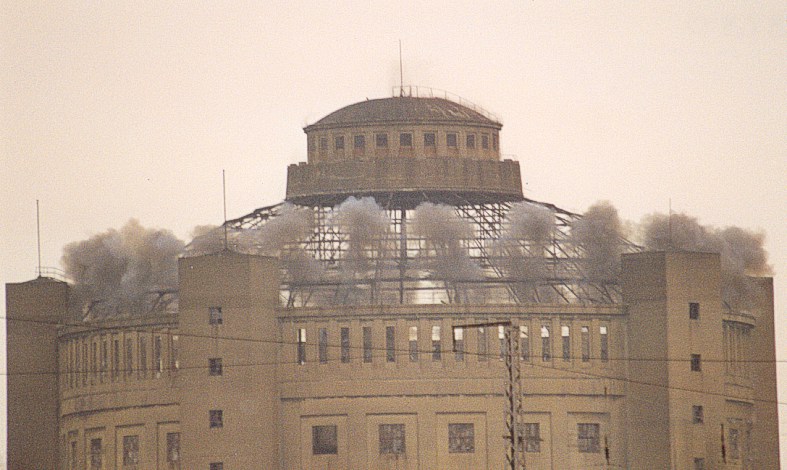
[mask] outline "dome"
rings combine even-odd
[[[340,109],[326,116],[315,123],[305,127],[303,131],[308,132],[315,130],[355,126],[406,123],[459,124],[493,128],[500,130],[502,124],[469,107],[444,98],[402,96],[389,98],[368,100],[353,104]]]

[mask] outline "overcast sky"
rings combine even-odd
[[[226,169],[228,213],[231,219],[284,198],[286,166],[306,159],[302,127],[341,107],[364,99],[390,96],[399,79],[398,40],[403,41],[404,83],[448,90],[493,112],[502,120],[501,152],[520,162],[526,196],[580,212],[598,200],[611,200],[624,218],[635,221],[652,212],[682,211],[718,228],[730,225],[765,231],[777,285],[778,360],[787,361],[787,57],[787,5],[782,1],[738,2],[554,2],[550,1],[410,3],[378,2],[110,2],[36,2],[17,0],[0,5],[0,176],[0,282],[31,280],[36,264],[36,199],[41,199],[42,264],[58,267],[63,245],[124,224],[132,216],[146,226],[170,229],[185,240],[194,226],[222,221],[221,170]],[[780,363],[781,438],[783,467],[787,469],[787,364]]]

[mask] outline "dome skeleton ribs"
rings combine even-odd
[[[554,229],[548,243],[544,244],[542,257],[546,270],[544,276],[523,278],[511,272],[510,264],[538,258],[529,241],[507,237],[508,215],[515,203],[506,202],[475,204],[464,201],[457,193],[456,203],[449,206],[460,219],[470,224],[474,236],[458,241],[471,259],[481,267],[481,278],[449,279],[438,277],[429,266],[438,257],[426,238],[412,232],[413,209],[403,209],[397,205],[380,204],[390,223],[387,232],[363,248],[369,267],[361,272],[348,268],[348,236],[335,224],[336,206],[296,206],[297,211],[311,211],[315,226],[307,239],[285,245],[280,254],[284,259],[296,250],[303,250],[320,266],[321,274],[315,279],[297,280],[283,263],[282,299],[288,307],[348,304],[428,304],[451,303],[519,304],[536,303],[591,304],[610,304],[620,302],[620,292],[616,279],[590,279],[584,266],[585,248],[570,238],[570,226],[582,216],[546,203],[525,199],[524,203],[548,210],[554,217]],[[284,203],[258,209],[249,214],[226,222],[230,235],[230,249],[265,254],[256,247],[239,242],[238,236],[245,232],[260,228],[281,213]],[[624,239],[619,239],[623,252],[640,251],[640,247]],[[427,194],[422,194],[422,202],[431,202]],[[186,257],[194,250],[189,246],[186,251]]]

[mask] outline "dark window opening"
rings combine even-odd
[[[541,441],[540,434],[540,423],[523,423],[522,428],[522,437],[524,441],[524,446],[525,452],[534,453],[538,453],[541,451],[540,446]]]
[[[550,332],[550,328],[547,326],[541,326],[542,351],[542,361],[547,362],[551,361],[551,355]]]
[[[90,439],[90,470],[101,470],[103,464],[102,439],[98,438]]]
[[[692,354],[691,357],[691,371],[700,372],[701,370],[701,355],[699,354]]]
[[[176,470],[180,469],[180,433],[166,433],[166,459],[170,470]]]
[[[570,329],[568,326],[561,326],[562,344],[562,357],[563,361],[570,361],[571,357]]]
[[[328,362],[328,333],[327,328],[321,328],[318,330],[319,336],[319,341],[318,350],[319,362],[324,364]]]
[[[219,325],[223,324],[223,320],[222,309],[221,307],[209,307],[209,325]]]
[[[363,362],[367,363],[371,363],[373,358],[372,353],[372,331],[371,327],[363,327],[362,333],[363,335]]]
[[[578,423],[578,450],[582,453],[600,453],[600,425],[596,423]]]
[[[328,138],[326,137],[321,137],[319,140],[319,149],[322,151],[327,151],[329,147],[328,142]]]
[[[391,326],[386,326],[385,332],[386,342],[386,362],[395,362],[395,327]]]
[[[365,147],[365,136],[363,135],[355,135],[354,138],[354,148],[357,149],[364,149]]]
[[[408,336],[409,344],[409,358],[411,362],[417,362],[419,357],[418,350],[418,326],[410,326],[409,329],[409,338]]]
[[[223,428],[223,410],[209,410],[209,428]]]
[[[219,376],[223,375],[223,369],[222,358],[209,358],[209,376]]]
[[[600,359],[605,362],[609,360],[609,346],[608,331],[606,326],[600,326]]]
[[[313,455],[334,455],[338,454],[337,425],[323,425],[321,426],[312,426],[312,447]]]
[[[487,331],[485,327],[478,327],[477,334],[477,343],[478,357],[478,361],[487,361],[488,348]]]
[[[498,150],[499,144],[499,136],[497,133],[493,133],[492,136],[492,146],[493,150]]]
[[[474,442],[474,423],[452,423],[448,425],[448,446],[449,453],[474,453],[475,449]]]
[[[400,133],[400,146],[403,147],[412,147],[413,144],[412,135],[411,133]]]
[[[704,411],[703,406],[699,405],[694,405],[692,409],[692,420],[693,424],[704,424]]]
[[[124,470],[137,470],[139,463],[139,435],[129,435],[123,437],[123,454],[122,461]]]
[[[457,134],[455,133],[449,133],[447,134],[446,135],[446,143],[447,147],[454,148],[458,147],[457,138]]]
[[[376,137],[376,147],[381,148],[387,148],[388,146],[388,135],[383,133],[379,133],[381,134],[376,134],[375,139]]]
[[[223,464],[222,462],[214,462],[209,464],[209,470],[222,470],[224,469]]]
[[[436,134],[434,133],[424,133],[424,146],[427,147],[435,147],[436,145]]]
[[[488,135],[482,135],[481,138],[481,145],[482,149],[487,150],[489,147],[489,140]]]
[[[469,149],[475,149],[476,147],[475,134],[468,134],[466,137],[466,147]]]
[[[341,345],[341,363],[350,363],[350,329],[347,327],[342,327],[340,331],[341,339],[340,337]]]
[[[403,455],[406,453],[405,431],[405,424],[380,424],[378,429],[379,435],[379,454],[382,455],[386,454]]]
[[[297,331],[297,363],[303,365],[306,361],[306,328],[299,328]]]
[[[590,358],[590,344],[589,327],[583,326],[581,329],[581,354],[583,362],[589,362]]]
[[[460,362],[464,361],[464,332],[463,328],[453,328],[453,349],[456,361]]]
[[[432,342],[432,361],[441,361],[441,326],[433,326],[431,338]]]
[[[700,311],[700,307],[699,303],[689,303],[689,318],[693,320],[695,320],[699,319]]]
[[[345,146],[344,136],[336,136],[335,139],[335,149],[338,150],[343,150]]]

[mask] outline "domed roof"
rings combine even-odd
[[[305,127],[303,131],[308,132],[313,130],[374,124],[415,123],[458,124],[491,127],[498,129],[502,127],[500,123],[487,117],[482,113],[461,104],[442,98],[401,96],[389,98],[368,100],[353,104],[340,109],[326,116],[315,123]]]

